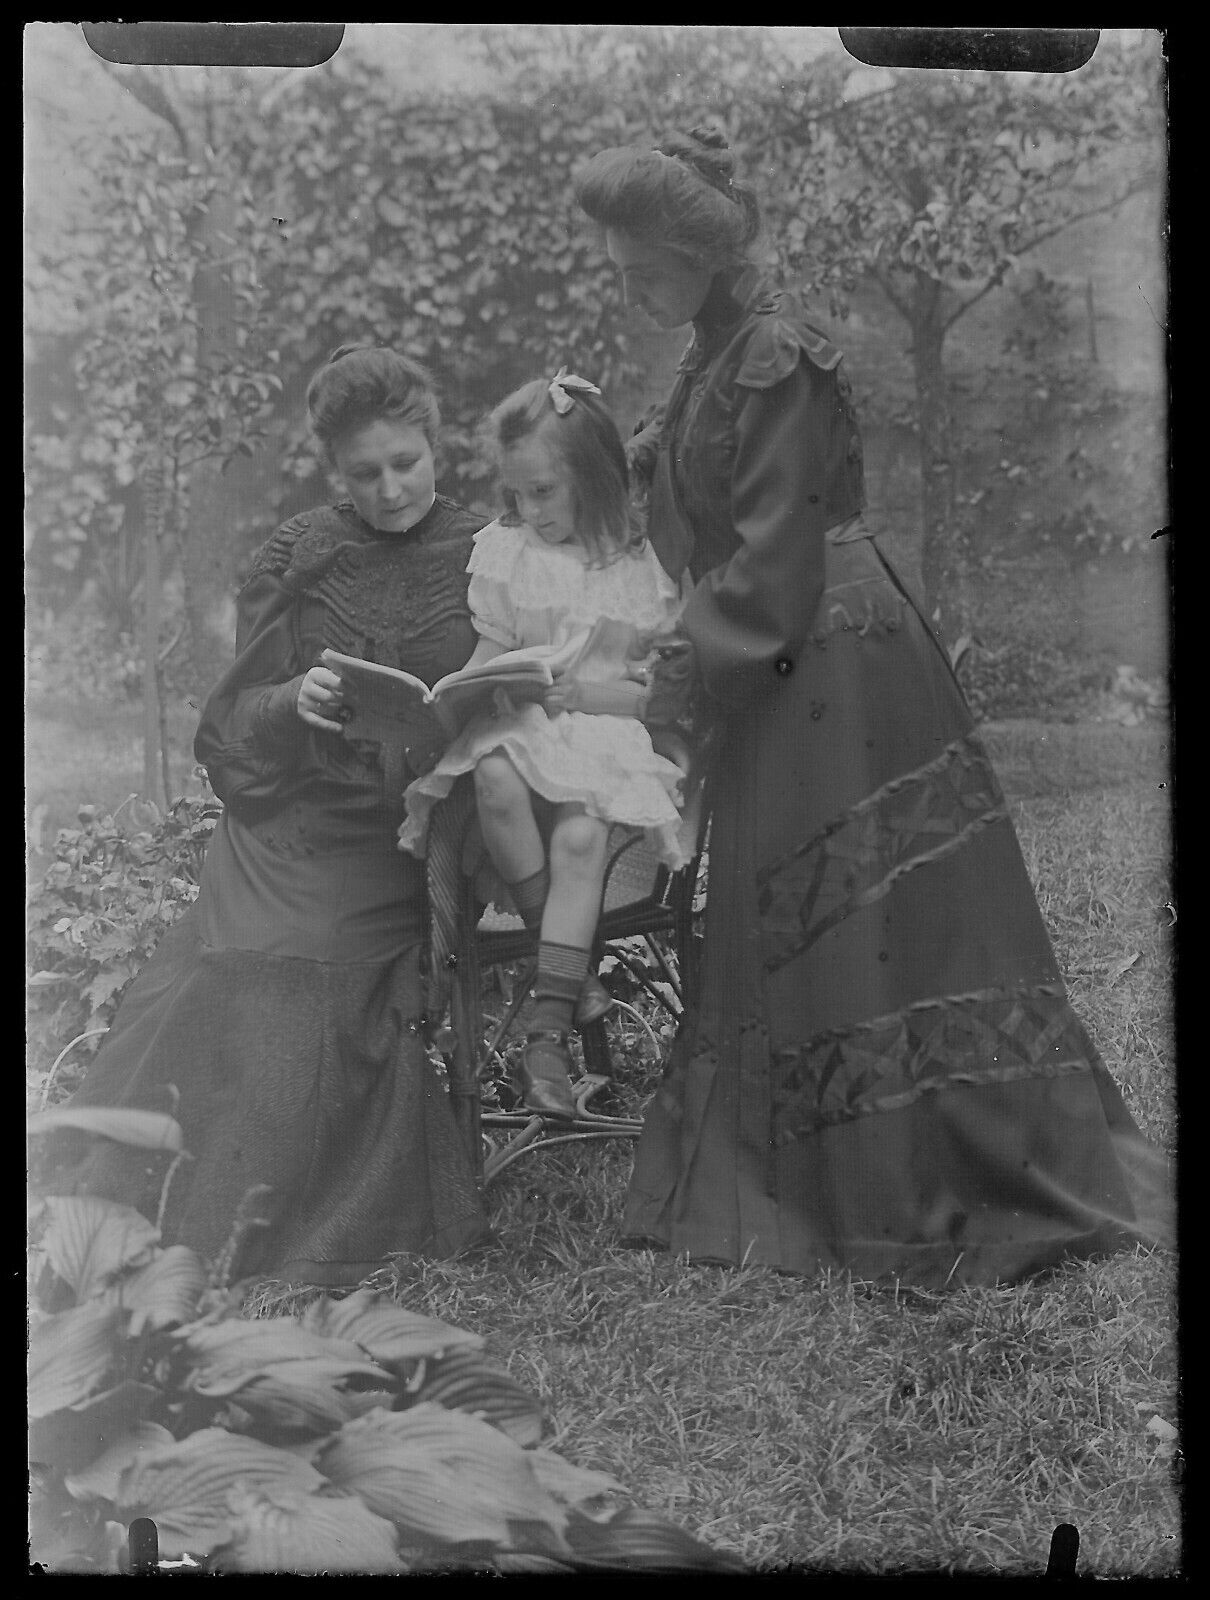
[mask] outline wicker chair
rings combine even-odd
[[[479,833],[472,778],[462,778],[431,816],[427,864],[430,907],[428,998],[430,1041],[443,1055],[454,1114],[482,1187],[528,1151],[573,1141],[638,1136],[642,1119],[594,1112],[590,1104],[612,1077],[609,1042],[603,1018],[585,1028],[581,1035],[586,1070],[575,1085],[576,1119],[550,1121],[531,1111],[484,1108],[481,1092],[493,1058],[517,1019],[535,974],[534,941],[517,916],[502,915],[487,904],[501,887],[492,874]],[[594,971],[607,950],[679,1021],[694,992],[697,961],[692,909],[706,825],[699,792],[686,808],[681,834],[689,864],[675,873],[662,866],[639,830],[616,826],[610,832],[602,911],[593,954]],[[500,1020],[487,1029],[483,999],[483,975],[489,969],[524,962],[525,967]],[[649,970],[617,942],[643,937],[660,976],[657,991]],[[656,934],[665,936],[677,959],[670,964]],[[682,748],[666,752],[682,760]]]

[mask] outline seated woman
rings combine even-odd
[[[487,1234],[474,1176],[422,1036],[421,949],[426,917],[424,866],[397,849],[403,787],[413,774],[402,749],[350,741],[339,718],[340,680],[316,661],[325,647],[407,670],[430,682],[463,664],[476,644],[465,595],[472,537],[484,521],[436,493],[433,456],[440,416],[429,374],[386,349],[344,348],[314,376],[307,397],[312,427],[349,498],[292,518],[259,550],[238,600],[237,657],[204,706],[194,750],[226,808],[210,844],[198,901],[166,935],[131,987],[74,1103],[169,1110],[180,1122],[191,1158],[173,1175],[164,1236],[214,1260],[223,1252],[242,1211],[258,1221],[241,1233],[236,1272],[321,1285],[354,1285],[395,1252],[450,1256]],[[145,1153],[116,1146],[81,1156],[77,1137],[63,1133],[47,1154],[75,1188],[156,1211],[164,1168]]]

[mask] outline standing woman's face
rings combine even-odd
[[[435,494],[435,466],[432,450],[422,428],[390,417],[381,418],[340,438],[333,446],[331,459],[360,517],[381,533],[400,533],[412,527],[431,509]]]
[[[700,309],[709,291],[714,275],[711,271],[693,266],[684,256],[665,247],[645,244],[623,232],[607,228],[605,238],[607,255],[620,272],[627,306],[636,306],[661,328],[674,329],[690,322]]]

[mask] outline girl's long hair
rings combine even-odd
[[[576,516],[576,535],[588,552],[590,563],[599,566],[641,550],[646,540],[631,504],[629,474],[624,448],[611,412],[599,396],[576,391],[570,409],[561,416],[552,405],[549,383],[540,379],[523,385],[495,407],[486,420],[487,444],[498,465],[505,451],[534,435],[540,435],[557,454],[571,478]],[[506,488],[504,498],[507,509],[502,521],[513,526],[521,522],[514,497]]]

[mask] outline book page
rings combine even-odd
[[[321,658],[341,677],[345,732],[350,738],[376,741],[401,740],[405,743],[426,743],[442,736],[442,726],[427,703],[428,691],[422,680],[403,672],[325,649]]]

